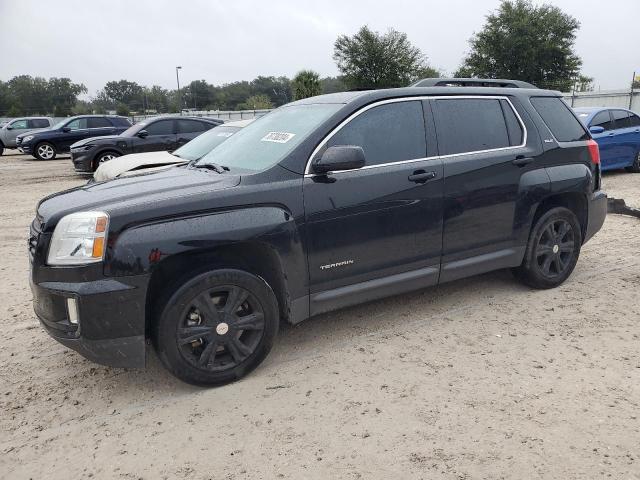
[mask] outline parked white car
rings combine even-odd
[[[205,155],[238,131],[255,120],[251,119],[225,123],[202,134],[173,152],[159,151],[125,155],[111,160],[100,165],[94,174],[93,180],[97,182],[127,176],[150,173],[154,171],[165,169],[197,160]]]

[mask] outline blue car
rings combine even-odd
[[[635,113],[625,109],[619,108],[589,107],[591,108],[578,108],[574,109],[579,118],[589,129],[599,146],[602,171],[625,168],[629,172],[640,173],[640,117]]]

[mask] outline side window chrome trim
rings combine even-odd
[[[528,137],[528,132],[523,120],[511,101],[507,96],[463,95],[451,95],[447,96],[427,96],[405,97],[383,100],[368,105],[353,113],[332,130],[329,133],[316,147],[313,151],[306,164],[304,177],[313,177],[319,175],[311,171],[311,165],[312,161],[318,153],[334,135],[355,118],[370,109],[378,106],[387,104],[414,101],[449,99],[485,99],[504,100],[508,103],[515,115],[523,131],[523,140],[520,145],[483,150],[444,155],[437,155],[429,157],[385,163],[381,164],[365,166],[359,169],[333,172],[333,174],[345,173],[355,171],[419,162],[419,161],[445,159],[468,155],[480,154],[497,151],[502,151],[522,148],[526,146]]]

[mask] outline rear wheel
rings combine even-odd
[[[635,158],[634,162],[631,166],[627,167],[626,168],[627,171],[635,173],[640,173],[640,151],[638,151]]]
[[[514,275],[524,283],[532,287],[542,289],[553,288],[563,283],[570,275],[575,267],[579,256],[582,240],[580,224],[575,214],[569,209],[562,207],[557,207],[548,211],[539,218],[531,231],[522,266],[513,269]]]
[[[1,142],[0,144],[0,156],[2,156],[4,151],[4,146]]]
[[[277,302],[273,291],[265,281],[244,271],[228,269],[205,272],[196,276],[177,287],[164,306],[155,327],[153,338],[156,350],[163,364],[176,376],[186,382],[201,385],[222,385],[239,379],[257,367],[269,353],[278,330],[279,318]]]
[[[51,143],[45,142],[37,144],[34,150],[34,154],[37,159],[42,160],[51,160],[55,158],[57,153],[55,147]]]

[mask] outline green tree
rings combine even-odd
[[[341,77],[325,77],[321,79],[320,78],[320,82],[323,94],[333,93],[345,91],[348,89]]]
[[[245,102],[238,104],[236,107],[237,110],[249,110],[270,109],[274,107],[270,99],[267,95],[254,95],[247,98]]]
[[[579,75],[574,83],[576,92],[588,92],[594,90],[593,84],[594,78],[584,75]]]
[[[294,97],[294,100],[306,98],[322,94],[322,86],[321,86],[319,74],[311,70],[302,70],[295,75],[291,83]]]
[[[10,92],[10,105],[12,112],[18,112],[18,115],[29,115],[46,114],[52,112],[52,106],[49,100],[47,90],[48,85],[47,80],[41,77],[32,77],[28,75],[21,75],[12,78],[8,83],[8,87]]]
[[[528,81],[540,87],[568,91],[579,72],[582,62],[573,49],[576,34],[580,25],[578,21],[555,6],[548,4],[537,6],[529,0],[503,0],[497,11],[487,16],[486,22],[481,31],[473,35],[470,41],[471,50],[455,76],[468,77],[507,78]]]
[[[282,76],[278,77],[270,76],[259,76],[250,82],[250,87],[251,95],[266,95],[275,106],[279,106],[289,102],[292,98],[291,81],[286,77]]]
[[[161,113],[165,113],[169,111],[169,92],[165,89],[157,85],[155,85],[150,88],[146,88],[146,96],[147,108],[154,111]]]
[[[74,107],[78,101],[78,96],[82,93],[87,93],[87,88],[82,84],[75,84],[68,78],[59,78],[51,77],[47,84],[47,96],[48,102],[53,108],[55,117],[71,115]]]
[[[339,36],[334,45],[334,58],[347,86],[351,88],[389,88],[406,86],[418,79],[427,66],[426,58],[419,48],[412,45],[406,34],[392,29],[385,34],[381,34],[364,26],[352,37],[345,35]]]
[[[107,82],[104,88],[104,91],[108,98],[114,102],[126,105],[130,110],[141,110],[143,101],[143,89],[139,84],[125,80]]]
[[[117,115],[126,116],[130,116],[130,111],[128,106],[124,103],[119,103],[116,108],[116,113]]]

